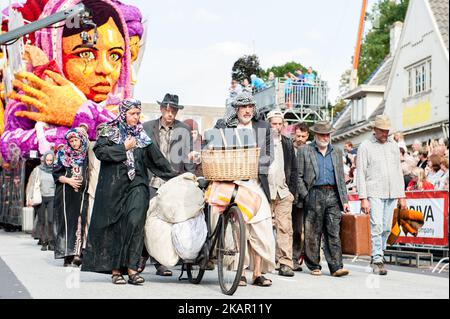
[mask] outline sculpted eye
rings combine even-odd
[[[122,59],[122,55],[118,53],[113,53],[110,55],[110,59],[112,62],[116,62]]]
[[[95,56],[93,52],[89,51],[83,51],[85,52],[78,53],[78,56],[83,59],[92,60],[96,59],[95,58]]]

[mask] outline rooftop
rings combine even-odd
[[[444,41],[444,42],[448,52],[449,49],[449,0],[428,0],[435,19]]]

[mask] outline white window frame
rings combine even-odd
[[[417,95],[422,94],[431,90],[432,88],[432,60],[430,56],[429,58],[425,59],[406,68],[405,68],[408,79],[407,80],[407,88],[406,92],[407,98],[413,97]]]
[[[352,100],[352,103],[351,124],[354,125],[364,121],[367,119],[367,97],[365,96],[360,98]]]

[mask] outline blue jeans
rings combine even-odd
[[[369,198],[369,200],[371,207],[371,227],[372,249],[372,259],[373,263],[383,263],[384,252],[387,246],[387,241],[392,229],[393,214],[397,204],[398,200],[396,199],[391,199]]]

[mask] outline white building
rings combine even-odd
[[[348,139],[356,145],[367,139],[372,133],[372,122],[377,115],[384,114],[389,115],[393,122],[393,130],[405,132],[406,144],[412,144],[414,139],[419,139],[424,142],[430,139],[448,137],[449,109],[448,101],[449,93],[449,25],[449,5],[448,0],[411,0],[404,25],[397,23],[391,28],[391,51],[384,61],[365,84],[348,93],[343,97],[350,102],[347,107],[333,125],[337,130],[333,137],[333,142],[338,146],[342,146]]]
[[[449,0],[411,0],[397,52],[394,59],[393,66],[385,94],[386,106],[384,113],[391,117],[395,130],[404,132],[407,144],[412,144],[413,140],[417,138],[423,141],[442,137],[444,133],[448,136],[449,114]]]

